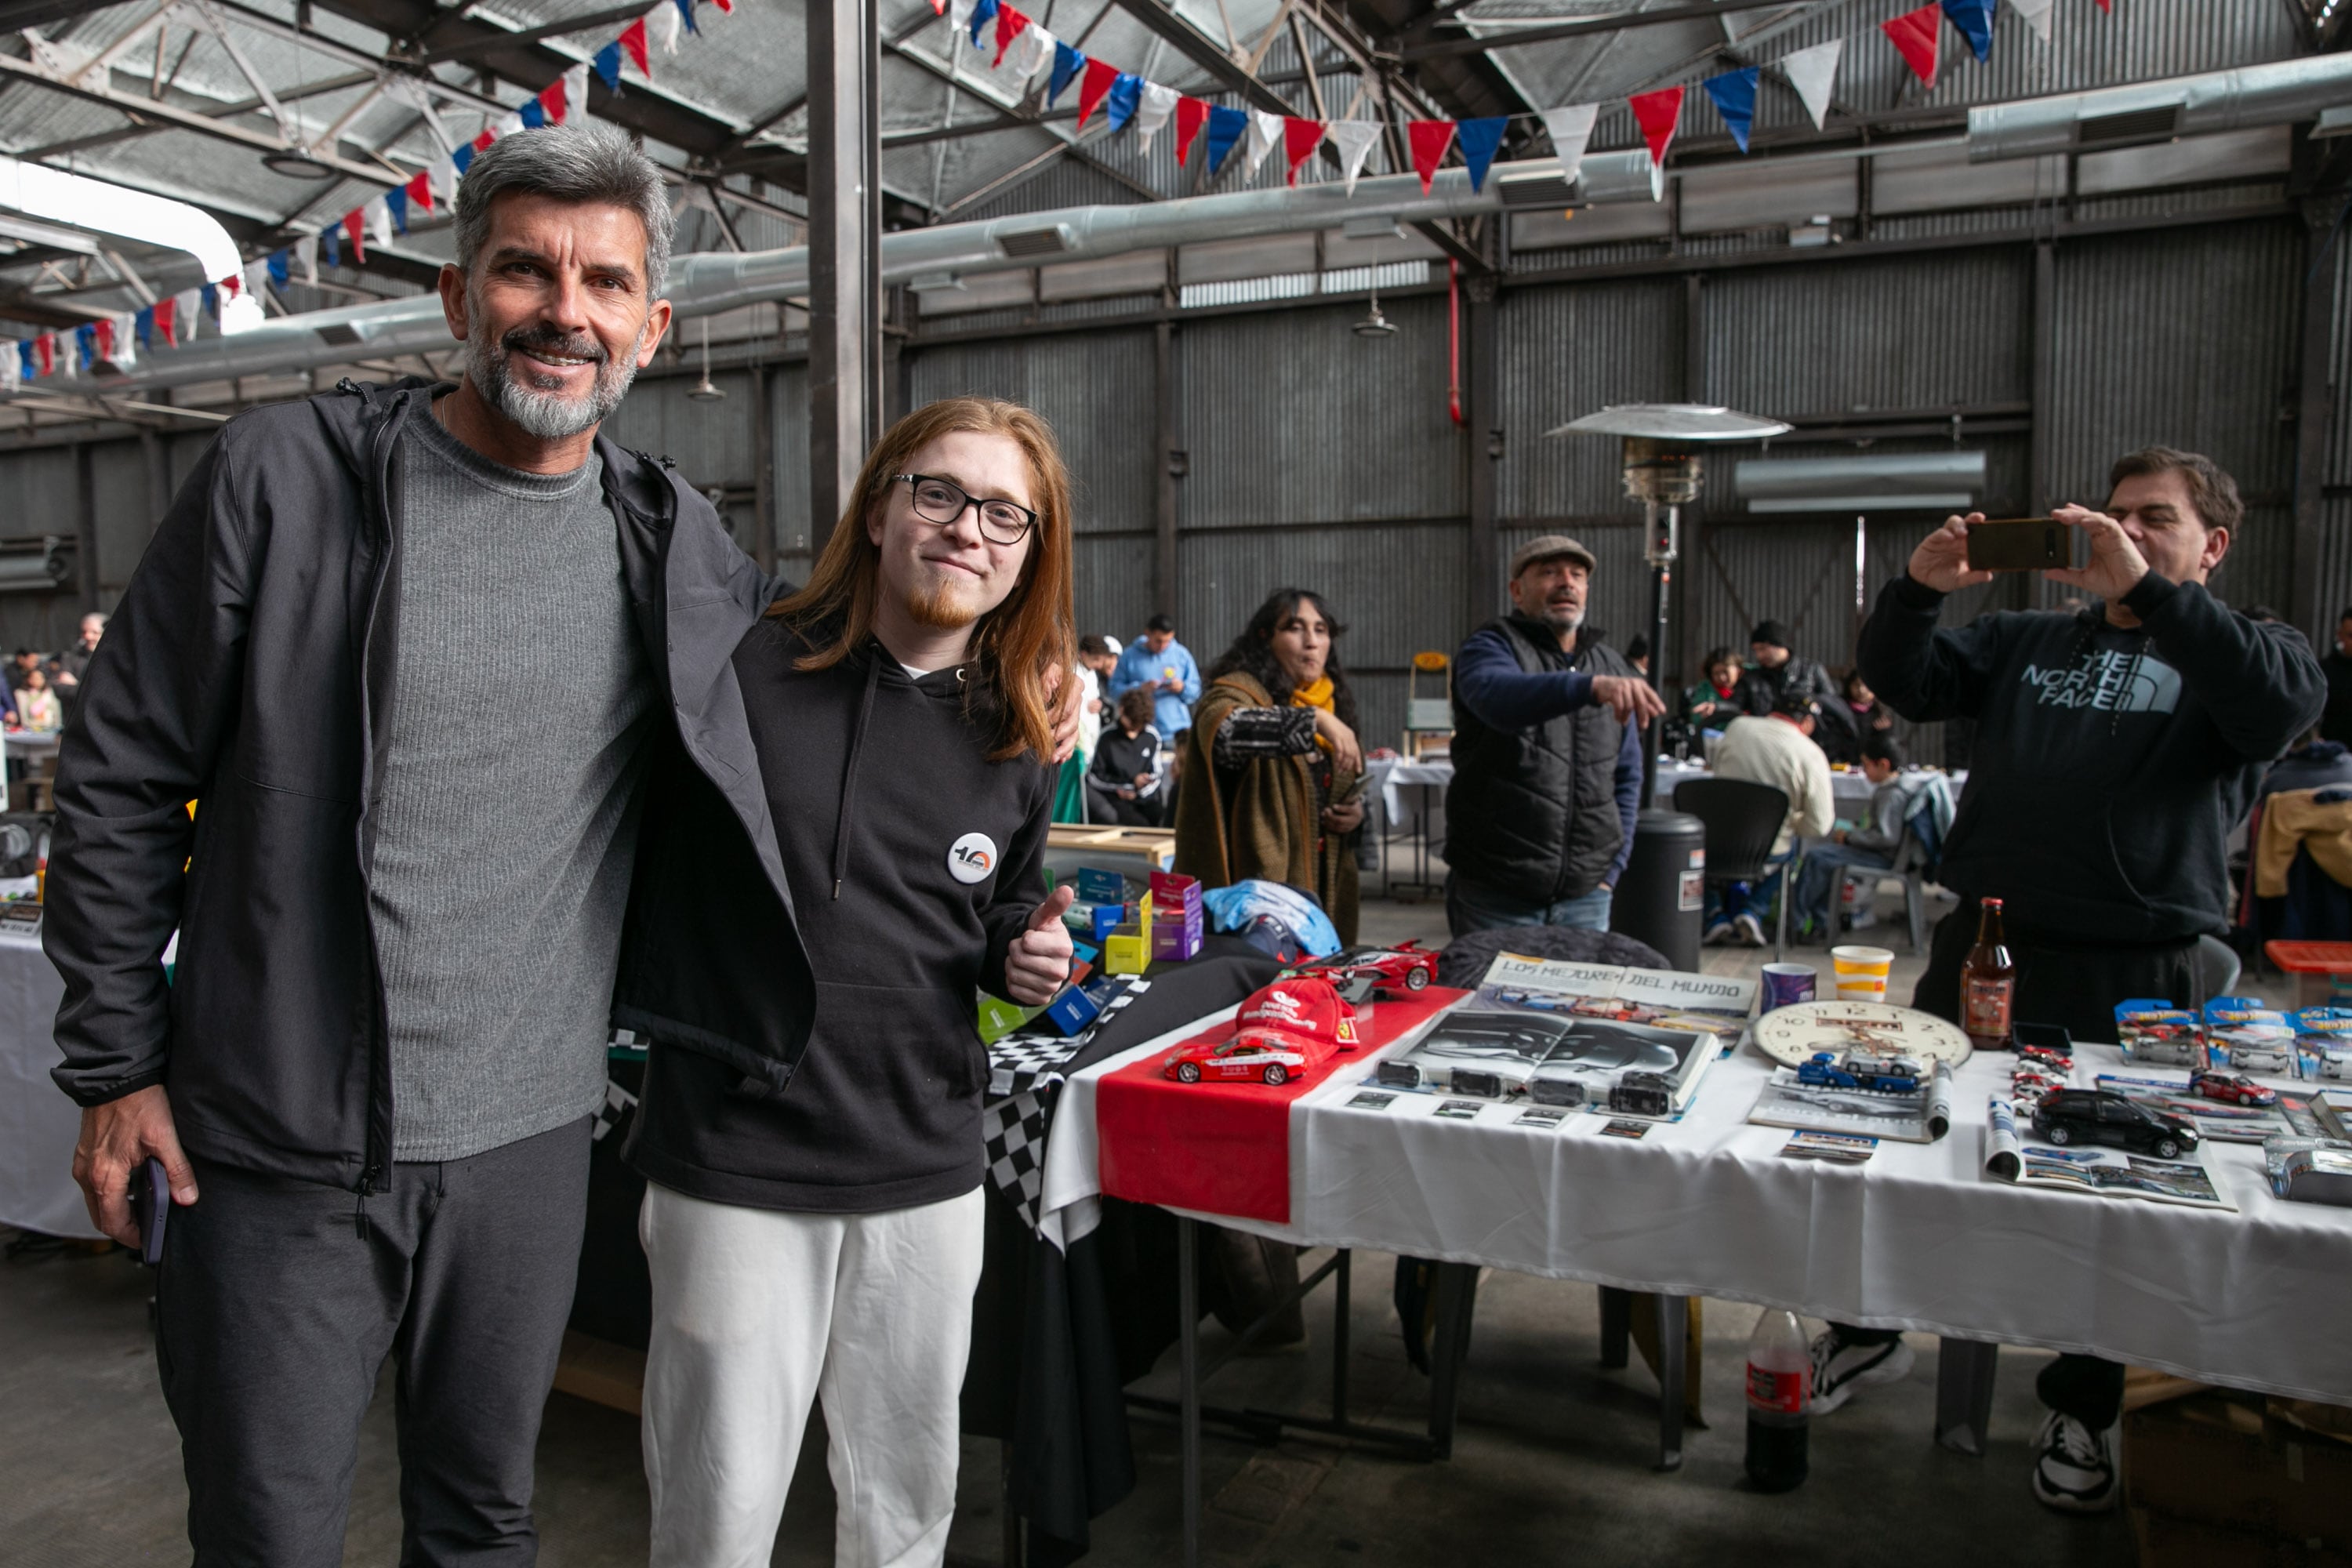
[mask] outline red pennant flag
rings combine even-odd
[[[947,0],[930,0],[936,16],[942,16],[946,14],[947,6]]]
[[[1030,18],[1011,5],[1000,4],[996,16],[995,36],[997,47],[992,68],[1001,68],[1010,46],[1030,24]]]
[[[430,211],[433,205],[433,193],[428,171],[420,170],[404,186],[415,211]],[[561,93],[560,82],[556,90]]]
[[[112,358],[114,348],[114,323],[109,319],[100,319],[93,323],[95,342],[100,358],[109,360]]]
[[[55,366],[55,338],[53,333],[42,333],[34,340],[39,375],[46,376],[53,374]]]
[[[2095,0],[2104,13],[2112,14],[2112,0]]]
[[[1455,136],[1454,121],[1449,121],[1414,120],[1408,123],[1409,142],[1412,166],[1419,175],[1424,195],[1429,195],[1434,174],[1442,163]]]
[[[363,266],[365,261],[364,236],[365,232],[365,213],[363,208],[355,208],[347,213],[342,219],[342,226],[352,250],[355,264]]]
[[[1079,106],[1080,116],[1076,128],[1083,131],[1090,116],[1102,102],[1119,74],[1117,68],[1100,59],[1089,58],[1081,80]]]
[[[178,340],[174,330],[176,301],[173,297],[166,296],[157,300],[153,307],[153,323],[166,346],[173,345]]]
[[[1177,138],[1176,147],[1180,168],[1187,161],[1191,144],[1207,121],[1210,106],[1207,102],[1189,96],[1183,96],[1179,99],[1175,112]]]
[[[732,0],[712,0],[718,8],[723,13],[731,15],[732,9]]]
[[[560,125],[563,122],[568,108],[567,96],[563,79],[560,76],[556,80],[540,93],[537,100],[549,123]]]
[[[1647,143],[1654,166],[1662,167],[1677,128],[1685,89],[1677,86],[1633,95],[1629,101]]]
[[[1296,185],[1298,167],[1314,153],[1325,135],[1325,123],[1319,121],[1286,116],[1284,135],[1286,163],[1286,184]]]
[[[630,23],[615,39],[634,62],[641,74],[650,79],[647,31],[644,17],[640,16]]]
[[[1931,89],[1936,80],[1942,11],[1938,4],[1930,4],[1880,24],[1881,27],[1923,83]]]

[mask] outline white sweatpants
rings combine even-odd
[[[782,1213],[706,1202],[649,1184],[639,1226],[652,1276],[652,1327],[644,1388],[643,1447],[652,1501],[653,1568],[767,1568],[813,1399],[822,1396],[829,1435],[828,1462],[837,1498],[836,1568],[898,1568],[942,1563],[954,1506],[959,1451],[959,1406],[982,1253],[982,1192],[914,1208],[865,1215]]]

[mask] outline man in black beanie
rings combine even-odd
[[[1826,706],[1838,694],[1829,676],[1820,663],[1791,653],[1790,634],[1780,622],[1768,619],[1759,624],[1751,634],[1752,662],[1743,674],[1737,693],[1744,712],[1759,718],[1774,712],[1784,691],[1796,690]]]

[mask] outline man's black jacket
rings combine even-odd
[[[65,979],[56,1081],[85,1107],[165,1083],[180,1137],[191,1154],[246,1168],[372,1190],[381,1184],[394,1136],[385,1010],[367,901],[368,803],[383,759],[395,660],[401,503],[394,448],[406,420],[429,416],[430,384],[414,380],[391,387],[359,386],[245,414],[226,426],[173,501],[95,655],[60,755],[45,947]],[[808,1037],[807,972],[730,658],[775,587],[730,541],[709,501],[659,463],[597,438],[634,617],[672,723],[657,726],[652,768],[667,808],[731,816],[738,860],[767,873],[774,981],[694,1020],[707,1047],[781,1085]],[[634,1010],[640,1023],[658,1023],[672,998],[655,994]],[[171,985],[159,960],[174,929],[182,933]]]

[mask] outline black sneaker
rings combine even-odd
[[[2108,1512],[2116,1504],[2116,1465],[2113,1429],[2096,1434],[2083,1422],[2053,1410],[2043,1423],[2036,1438],[2037,1460],[2032,1481],[2033,1494],[2042,1504],[2054,1510],[2084,1514]]]
[[[1813,1371],[1811,1411],[1816,1415],[1831,1413],[1841,1406],[1857,1388],[1899,1381],[1913,1368],[1916,1354],[1900,1337],[1881,1342],[1846,1342],[1832,1327],[1813,1339],[1811,1348]]]

